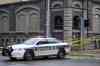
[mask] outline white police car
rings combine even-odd
[[[5,48],[3,48],[2,55],[5,56],[9,56],[11,60],[12,58],[12,60],[15,59],[20,59],[31,60],[35,57],[38,56],[42,56],[46,57],[49,56],[53,56],[53,55],[58,57],[59,58],[65,58],[63,57],[67,54],[69,54],[71,48],[70,44],[66,43],[60,41],[55,38],[31,38],[27,40],[20,44],[12,45]]]

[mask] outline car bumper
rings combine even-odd
[[[12,51],[11,56],[12,57],[18,59],[23,59],[25,51],[26,50],[18,51],[14,50],[16,51]]]

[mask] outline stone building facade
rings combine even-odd
[[[0,46],[4,46],[10,44],[14,42],[18,43],[23,41],[29,37],[32,37],[41,35],[45,36],[46,34],[46,16],[47,4],[47,0],[26,0],[24,1],[20,0],[16,0],[16,2],[6,4],[1,4],[0,7]],[[52,37],[55,37],[62,40],[66,40],[64,41],[74,38],[79,38],[80,36],[80,30],[81,24],[80,26],[81,21],[80,17],[84,17],[83,21],[84,23],[84,35],[87,36],[99,35],[100,33],[100,29],[99,31],[100,25],[99,27],[100,23],[100,2],[99,0],[50,0],[50,32]],[[87,1],[88,1],[88,5],[87,6]]]

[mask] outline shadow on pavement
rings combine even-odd
[[[4,62],[28,62],[39,61],[43,61],[54,60],[52,61],[57,60],[70,60],[70,58],[59,59],[54,57],[44,57],[46,58],[42,57],[38,57],[40,58],[35,58],[31,61],[21,60],[15,60],[5,59]]]

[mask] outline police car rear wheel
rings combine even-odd
[[[60,51],[60,53],[59,51],[57,57],[60,59],[64,59],[65,55],[64,52]]]
[[[29,61],[33,60],[32,54],[28,51],[26,53],[25,51],[24,58],[25,60]]]

